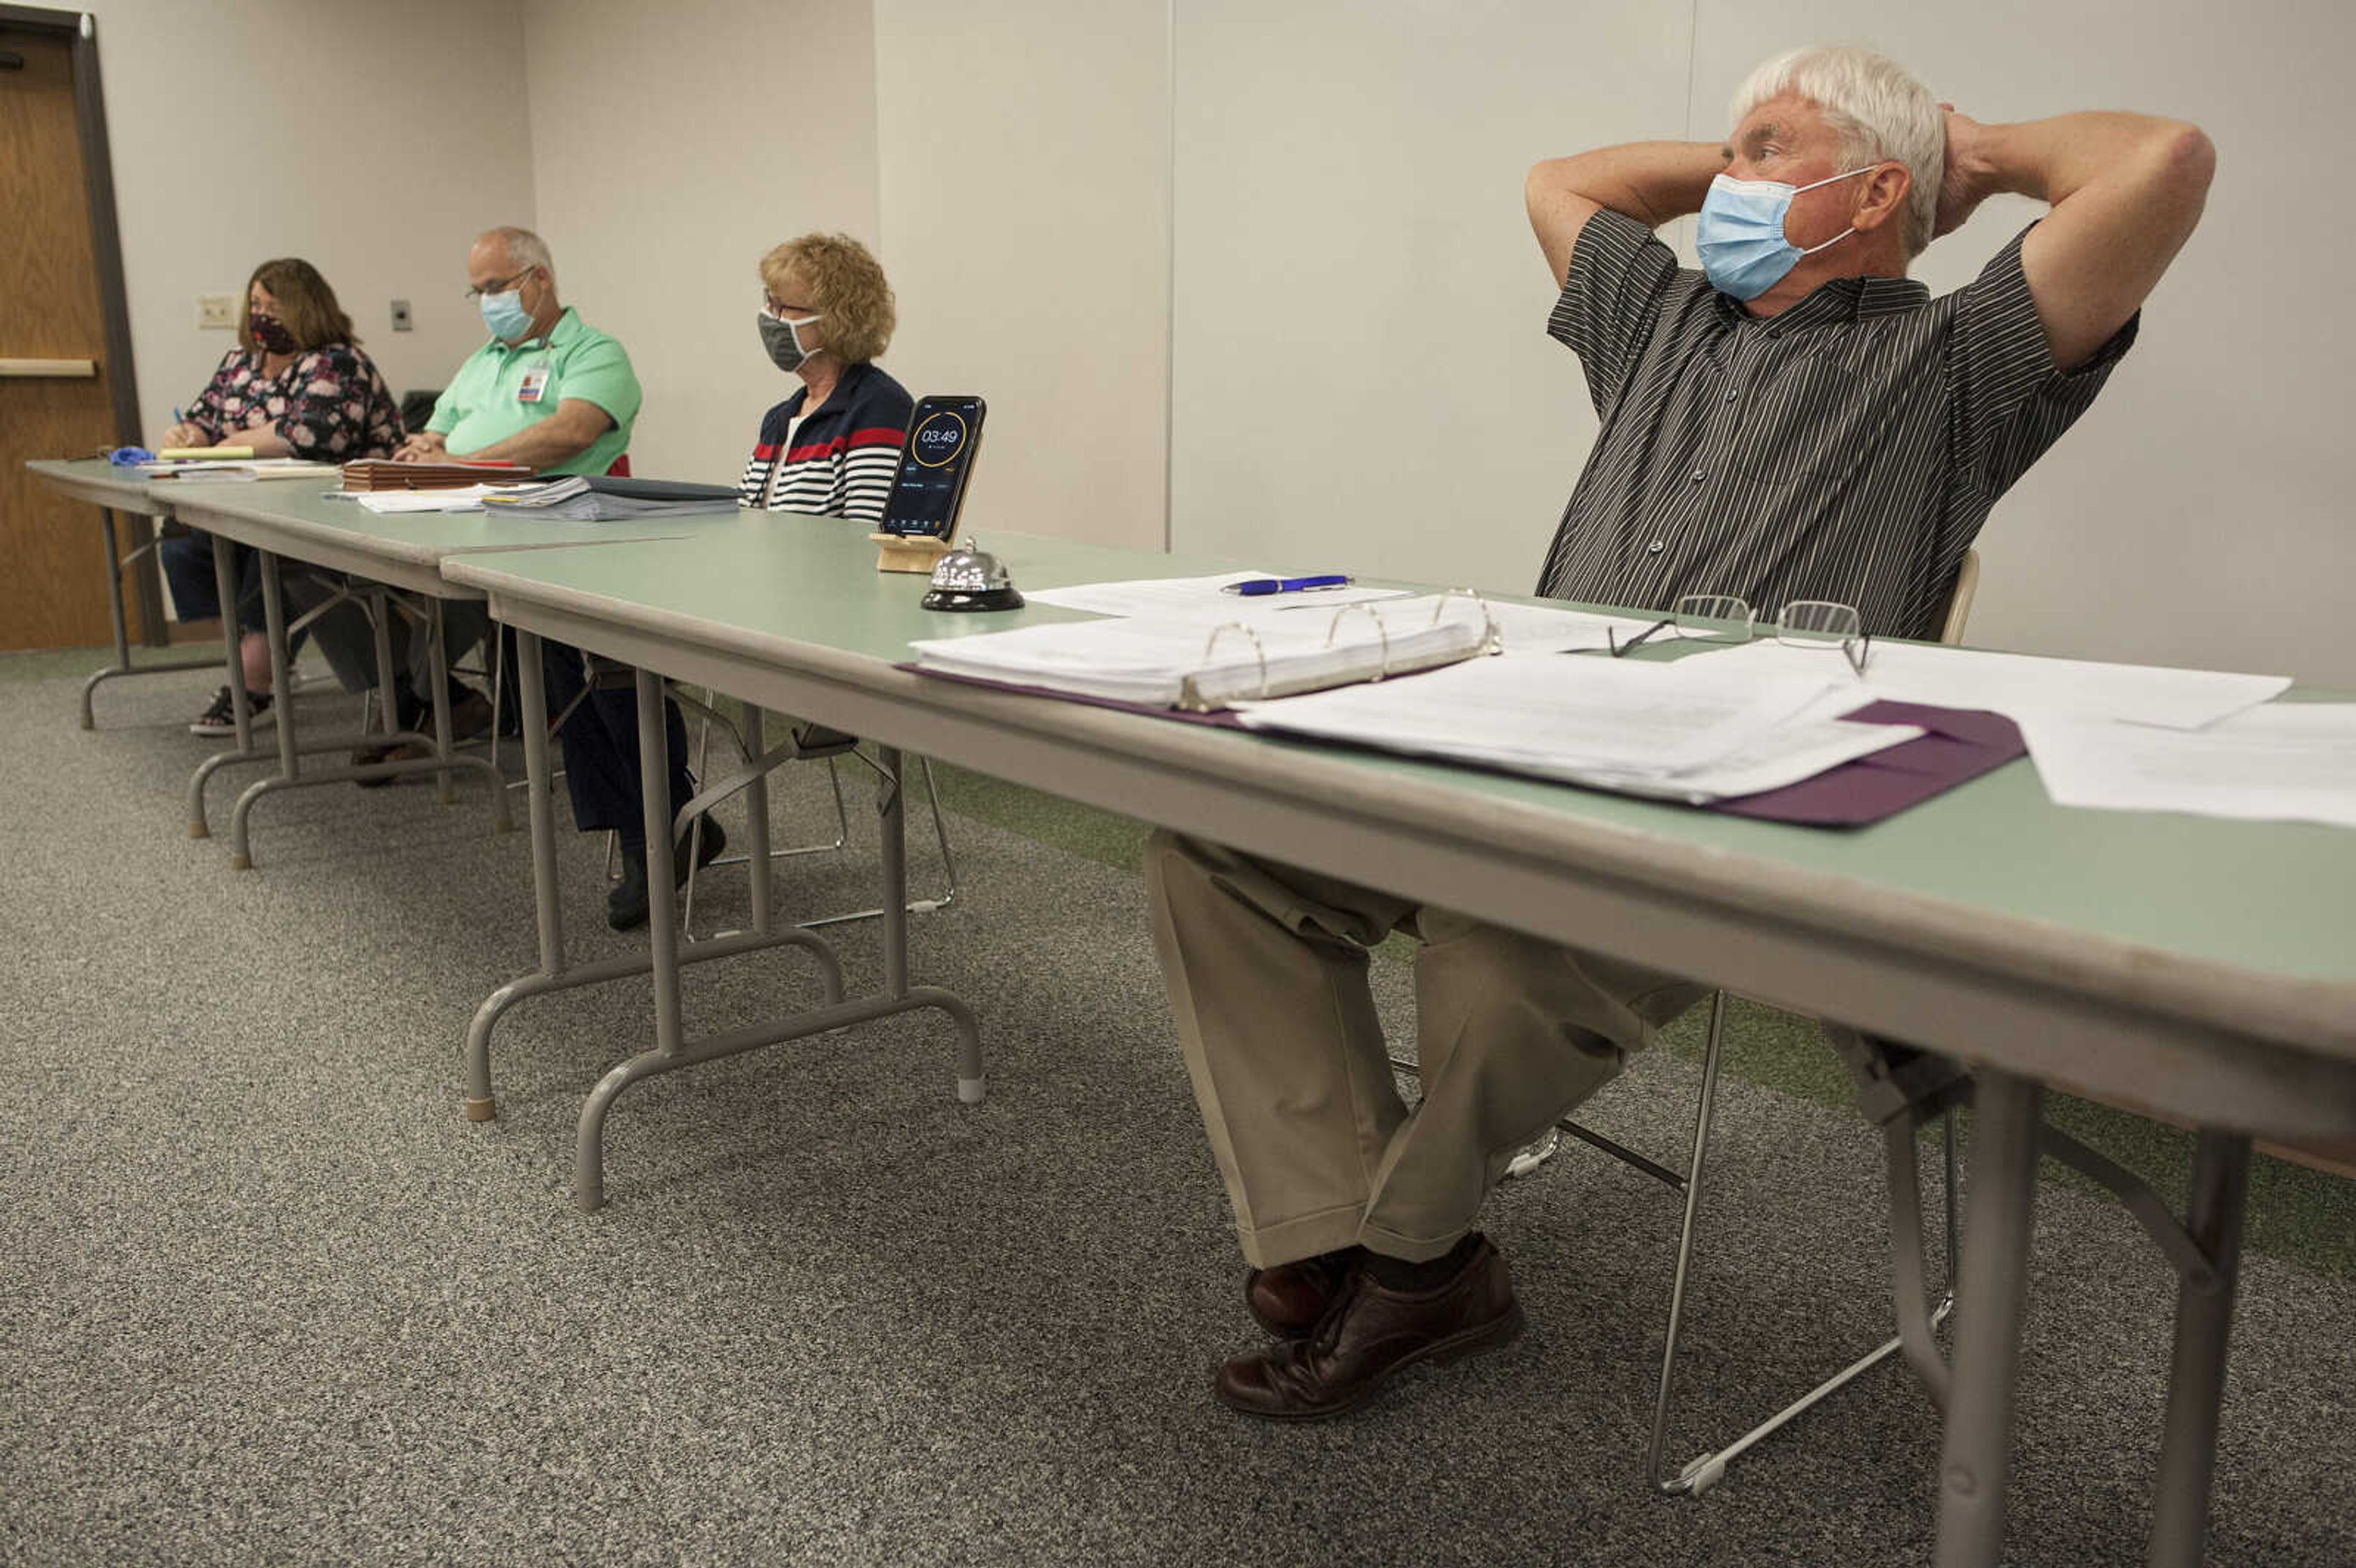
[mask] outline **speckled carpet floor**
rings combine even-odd
[[[490,833],[484,787],[319,788],[266,799],[255,813],[255,873],[230,873],[222,843],[185,837],[180,794],[205,746],[179,728],[212,689],[201,674],[121,683],[102,690],[96,733],[73,729],[73,679],[37,670],[0,681],[0,1563],[39,1564],[1869,1563],[1928,1561],[1937,1430],[1926,1399],[1887,1368],[1756,1451],[1700,1501],[1655,1500],[1639,1473],[1677,1209],[1670,1192],[1578,1147],[1499,1194],[1487,1224],[1510,1258],[1533,1331],[1508,1351],[1406,1381],[1355,1420],[1290,1430],[1245,1424],[1208,1400],[1210,1368],[1253,1339],[1223,1200],[1174,1051],[1135,877],[1023,835],[960,816],[958,901],[914,923],[916,977],[960,991],[984,1019],[991,1098],[958,1105],[948,1029],[917,1016],[699,1068],[635,1089],[610,1122],[607,1209],[584,1216],[568,1200],[576,1113],[602,1072],[652,1040],[646,987],[627,982],[522,1005],[498,1035],[498,1122],[463,1119],[458,1046],[476,1004],[533,961],[527,840]],[[1853,1115],[1739,1081],[1725,1087],[1676,1454],[1723,1439],[1889,1330],[1876,1142]],[[2169,1275],[2123,1213],[2051,1184],[2041,1196],[2008,1563],[2078,1565],[2139,1563],[2169,1344]],[[2264,1255],[2247,1264],[2219,1466],[2212,1563],[2356,1563],[2356,1284]],[[688,1014],[698,1033],[756,1023],[816,995],[807,961],[773,954],[692,973]],[[1594,1105],[1597,1125],[1665,1157],[1687,1136],[1695,1069],[1655,1051]],[[797,917],[872,901],[873,844],[796,864],[784,885]],[[631,951],[599,923],[600,845],[565,831],[563,886],[579,954]],[[780,834],[819,828],[823,777],[809,769],[777,790]],[[873,929],[835,928],[853,990],[878,978]],[[743,919],[742,880],[716,885],[708,918]],[[1404,975],[1381,967],[1385,1008],[1406,1017]]]

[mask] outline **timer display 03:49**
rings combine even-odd
[[[912,413],[908,436],[879,528],[884,532],[905,536],[951,537],[962,506],[987,408],[980,396],[930,396],[918,400]]]

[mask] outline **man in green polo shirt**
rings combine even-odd
[[[411,434],[395,454],[395,461],[431,462],[453,458],[508,461],[547,474],[604,475],[626,450],[642,394],[626,352],[616,339],[585,325],[558,299],[551,256],[544,240],[528,229],[503,226],[477,237],[468,251],[469,297],[477,302],[491,337],[464,362],[439,400],[424,431]],[[374,679],[373,639],[364,617],[338,611],[320,622],[313,635],[347,689],[364,690]],[[391,627],[399,730],[416,731],[427,726],[428,653],[398,615]],[[455,601],[444,605],[444,651],[452,662],[487,635],[489,618],[481,603]],[[454,733],[463,740],[488,729],[494,716],[480,694],[450,681]],[[362,746],[352,756],[356,765],[431,754],[420,743],[376,742]]]
[[[559,300],[550,251],[540,237],[526,229],[504,226],[477,237],[468,253],[469,296],[477,301],[492,336],[465,361],[437,401],[425,430],[408,437],[396,459],[430,462],[454,458],[519,463],[543,474],[602,475],[626,452],[642,394],[623,347],[610,336],[590,327]]]
[[[402,461],[499,460],[523,464],[541,474],[603,475],[626,449],[642,393],[623,347],[560,303],[549,249],[530,231],[507,226],[480,235],[468,251],[469,295],[477,300],[491,337],[465,361],[438,400],[425,430],[411,436],[395,456]],[[623,878],[607,897],[606,918],[619,930],[644,923],[648,904],[634,692],[624,687],[585,688],[586,671],[581,651],[550,640],[541,645],[550,712],[571,712],[559,733],[577,825],[583,831],[613,830],[620,841]],[[676,704],[666,703],[670,802],[675,812],[692,795],[683,726]],[[696,841],[706,862],[724,843],[717,824],[709,822]],[[684,848],[674,854],[674,881],[685,873]]]

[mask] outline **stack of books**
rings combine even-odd
[[[387,459],[364,459],[346,463],[342,468],[342,488],[348,492],[361,492],[459,488],[491,482],[513,482],[530,479],[532,472],[525,466],[500,462],[486,463],[448,462],[435,463],[399,463]]]

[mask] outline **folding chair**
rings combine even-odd
[[[857,738],[816,723],[795,723],[783,742],[766,746],[766,736],[749,736],[709,700],[711,694],[692,695],[676,683],[665,682],[667,696],[701,718],[695,774],[704,779],[712,727],[717,723],[736,754],[736,768],[720,780],[707,784],[676,812],[674,834],[689,837],[690,852],[680,919],[686,940],[697,941],[692,923],[698,874],[718,868],[748,864],[752,853],[766,852],[772,861],[843,849],[848,843],[848,819],[838,769],[841,760],[852,759],[884,777],[882,769],[859,750]],[[712,806],[748,787],[765,788],[767,774],[788,763],[825,761],[837,812],[837,832],[832,841],[777,848],[762,848],[718,857],[706,868],[697,864],[703,822]],[[909,912],[930,912],[949,907],[957,893],[954,858],[929,758],[918,758],[948,885],[940,894],[908,901]],[[549,724],[554,735],[593,688],[626,685],[635,678],[626,667],[591,658],[583,690]],[[831,914],[798,923],[804,930],[882,916],[880,907]],[[606,873],[609,880],[617,874],[618,836],[607,834]]]
[[[766,850],[772,861],[844,849],[848,840],[848,819],[837,763],[847,757],[884,776],[873,762],[858,750],[858,738],[825,726],[805,722],[792,727],[786,743],[765,753],[758,748],[766,737],[746,737],[728,716],[706,701],[673,686],[672,698],[701,716],[695,773],[703,778],[712,729],[716,722],[734,746],[742,772],[701,792],[680,812],[690,837],[689,871],[683,895],[681,924],[688,940],[694,941],[693,912],[699,872],[747,864],[754,850],[719,856],[707,867],[697,866],[703,817],[711,805],[744,787],[766,788],[766,775],[776,767],[793,761],[825,761],[837,816],[837,832],[832,841]],[[930,759],[918,757],[932,821],[948,885],[940,894],[908,901],[909,912],[932,912],[950,906],[957,893],[954,855],[941,809]],[[799,923],[805,930],[882,916],[880,907],[829,915]]]

